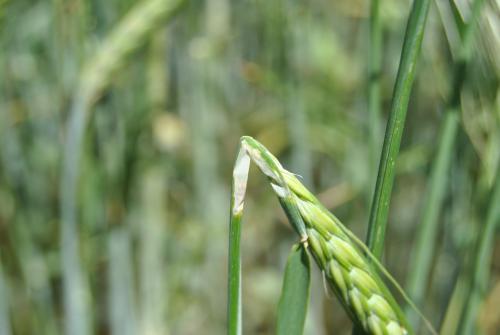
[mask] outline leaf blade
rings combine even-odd
[[[284,278],[281,295],[278,307],[277,328],[276,335],[302,335],[308,306],[310,286],[310,261],[308,253],[301,243],[293,246],[288,258]]]

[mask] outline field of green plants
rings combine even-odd
[[[0,335],[88,335],[301,334],[303,330],[282,330],[305,317],[304,335],[351,334],[406,334],[391,327],[391,319],[355,295],[368,287],[379,295],[394,295],[390,310],[408,320],[408,334],[428,334],[433,327],[441,335],[500,335],[500,2],[496,0],[233,0],[0,0]],[[307,250],[311,261],[307,311],[300,308],[300,289],[290,289],[288,298],[281,294],[284,282],[300,279],[300,266],[293,268],[294,252]],[[246,180],[240,163],[252,159],[245,199],[245,212],[240,223],[238,181]],[[234,270],[235,240],[227,238],[241,227],[241,274]],[[377,280],[360,286],[351,268]],[[289,297],[301,316],[281,310]],[[346,265],[337,250],[347,242],[348,260]],[[372,321],[381,319],[389,325],[378,333]],[[332,230],[341,244],[328,244]],[[393,276],[412,303],[390,281]]]

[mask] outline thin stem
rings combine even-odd
[[[241,234],[241,215],[231,215],[229,231],[229,250],[228,273],[228,321],[228,335],[237,335],[241,334],[241,250],[240,246]]]
[[[369,36],[370,42],[370,47],[368,65],[369,66],[368,73],[368,115],[369,121],[368,128],[370,149],[370,168],[374,171],[370,175],[370,183],[376,180],[376,175],[375,170],[380,148],[380,137],[381,131],[380,122],[381,106],[380,83],[382,60],[382,28],[380,20],[380,4],[379,0],[372,0],[370,10]],[[365,333],[360,327],[354,325],[352,334],[357,335]],[[372,192],[371,187],[369,192]]]
[[[466,308],[463,314],[462,321],[461,334],[470,334],[477,333],[475,329],[477,316],[481,302],[487,289],[488,280],[490,276],[490,267],[492,256],[492,252],[495,235],[495,230],[500,220],[500,189],[500,163],[498,166],[496,179],[493,187],[485,224],[479,237],[476,251],[474,267],[472,273],[472,280],[470,293],[466,304]]]
[[[448,100],[448,105],[440,131],[440,137],[436,157],[433,163],[423,209],[423,214],[421,222],[418,228],[418,236],[412,261],[411,272],[408,283],[408,292],[413,300],[418,306],[423,300],[434,252],[435,241],[439,225],[438,219],[445,196],[445,191],[448,180],[447,176],[451,165],[454,147],[459,127],[460,96],[465,79],[466,66],[470,59],[472,31],[484,0],[476,0],[473,5],[472,17],[463,29],[463,39],[459,51],[458,62],[454,64],[454,79],[450,96]],[[410,318],[415,318],[414,313]]]
[[[383,252],[384,242],[388,216],[390,199],[395,175],[395,165],[401,141],[411,90],[415,75],[415,67],[420,52],[425,26],[431,0],[415,0],[409,17],[397,76],[393,94],[390,113],[385,135],[371,210],[367,238],[367,244],[375,257],[380,258]],[[362,334],[361,330],[354,328],[354,334]]]
[[[428,12],[431,0],[415,0],[409,18],[402,51],[401,58],[393,94],[392,102],[381,155],[378,175],[370,214],[367,243],[375,256],[380,258],[382,254],[389,209],[390,200],[395,174],[395,165],[400,146],[411,90],[415,75],[415,69],[421,47]]]
[[[243,148],[240,149],[233,172],[230,212],[229,241],[228,270],[228,293],[227,316],[227,335],[240,335],[242,330],[242,316],[241,287],[242,283],[241,274],[241,248],[240,244],[241,236],[241,229],[243,209],[249,169],[250,163],[250,159]]]
[[[375,171],[380,148],[380,137],[381,131],[380,123],[381,105],[380,84],[382,60],[382,28],[380,20],[380,9],[379,0],[373,0],[371,3],[370,26],[370,42],[369,63],[368,102],[369,124],[369,131],[371,163],[370,165],[373,169]],[[372,179],[375,180],[376,176],[374,172]]]
[[[422,302],[434,253],[435,241],[439,225],[438,222],[439,215],[446,192],[447,178],[453,155],[454,146],[459,127],[459,116],[455,109],[446,112],[445,118],[441,127],[440,133],[441,133],[436,156],[432,166],[428,189],[423,209],[423,216],[418,229],[418,235],[412,262],[412,268],[407,287],[409,295],[418,306]]]

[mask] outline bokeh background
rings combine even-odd
[[[369,16],[370,1],[209,0],[205,1],[132,0],[1,0],[0,11],[0,334],[121,334],[225,334],[227,245],[231,174],[240,136],[253,135],[271,150],[288,169],[301,175],[305,184],[358,236],[364,239],[386,121],[411,1],[382,0],[380,14],[382,30],[381,112],[375,120],[368,115]],[[483,7],[473,40],[473,52],[461,93],[460,130],[454,147],[436,241],[427,241],[436,248],[423,311],[435,325],[458,325],[468,286],[475,242],[483,222],[500,155],[500,3],[490,0]],[[384,261],[392,275],[404,286],[412,266],[410,258],[441,125],[453,77],[452,65],[457,56],[457,33],[449,1],[437,0],[431,6],[397,168]],[[286,255],[296,240],[265,178],[253,168],[250,175],[243,235],[244,333],[272,335]],[[326,294],[320,273],[314,272],[306,334],[349,334],[352,325],[337,302]],[[478,318],[486,334],[499,334],[500,246],[497,234],[489,284]],[[457,10],[466,19],[470,13],[470,3],[456,0]],[[175,13],[161,13],[180,4]]]

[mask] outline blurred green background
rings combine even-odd
[[[382,66],[380,81],[381,114],[373,120],[368,117],[368,94],[370,49],[369,30],[370,0],[307,1],[265,0],[209,0],[205,1],[151,0],[2,0],[0,10],[0,334],[43,334],[225,334],[227,245],[231,174],[240,136],[253,135],[275,154],[286,168],[302,176],[304,182],[355,234],[364,239],[387,116],[411,2],[395,0],[381,0]],[[474,248],[486,211],[500,155],[500,2],[491,0],[484,4],[473,40],[473,53],[459,97],[461,125],[452,156],[436,240],[427,242],[436,247],[422,311],[436,325],[458,325],[467,292]],[[410,260],[441,124],[453,81],[453,63],[457,58],[457,31],[453,18],[453,1],[438,0],[432,3],[405,128],[392,201],[384,264],[404,287],[412,265]],[[244,334],[273,334],[284,264],[289,250],[296,239],[264,177],[251,170],[243,235]],[[326,295],[320,272],[315,271],[306,334],[350,334],[351,323],[338,303]],[[484,334],[500,334],[500,244],[496,235],[490,279],[478,317]],[[462,0],[455,9],[466,19],[470,13],[470,3]]]

